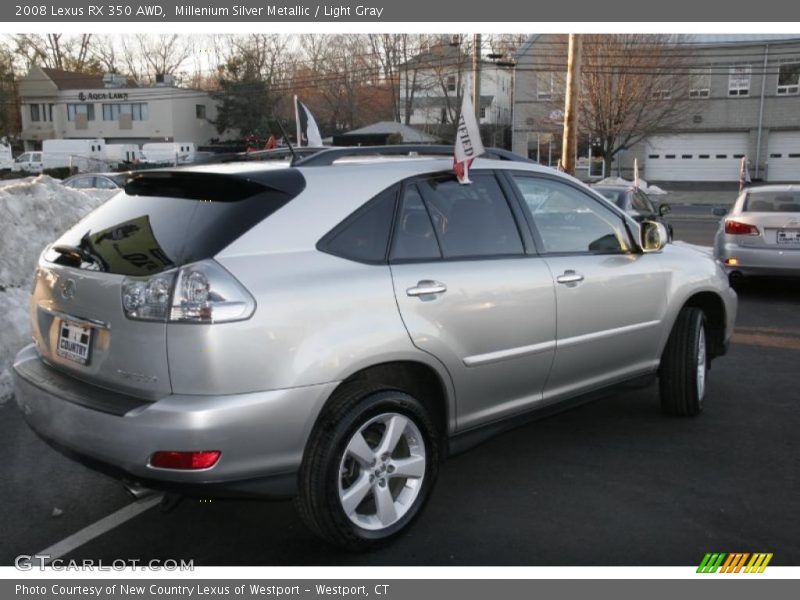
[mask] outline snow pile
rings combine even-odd
[[[9,368],[16,352],[30,341],[28,302],[36,262],[41,251],[81,218],[114,194],[114,190],[77,190],[62,186],[59,181],[46,176],[4,182],[0,187],[0,265],[0,353],[0,404],[6,402],[12,391]]]
[[[595,185],[601,185],[624,186],[633,187],[633,182],[620,177],[608,177],[594,184]],[[640,179],[640,190],[650,195],[664,195],[668,193],[658,186],[650,186],[644,179]]]

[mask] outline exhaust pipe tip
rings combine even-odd
[[[123,481],[123,486],[125,489],[134,499],[138,500],[156,494],[155,490],[143,486],[139,483],[134,481]]]

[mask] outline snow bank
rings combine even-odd
[[[2,318],[0,325],[0,404],[4,403],[11,394],[10,364],[16,352],[30,340],[27,307],[35,264],[42,249],[54,240],[86,214],[116,193],[110,190],[77,190],[65,187],[47,175],[10,181],[0,185],[0,283],[0,314]]]
[[[620,177],[608,177],[594,184],[595,185],[633,186],[633,182]],[[640,178],[640,189],[649,195],[664,195],[668,193],[658,186],[651,186],[644,180]]]

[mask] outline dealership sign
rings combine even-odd
[[[128,100],[128,92],[79,92],[78,99],[83,102],[87,101],[108,100]]]

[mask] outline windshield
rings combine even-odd
[[[598,188],[597,190],[602,196],[616,204],[619,208],[624,208],[625,191],[619,190]]]

